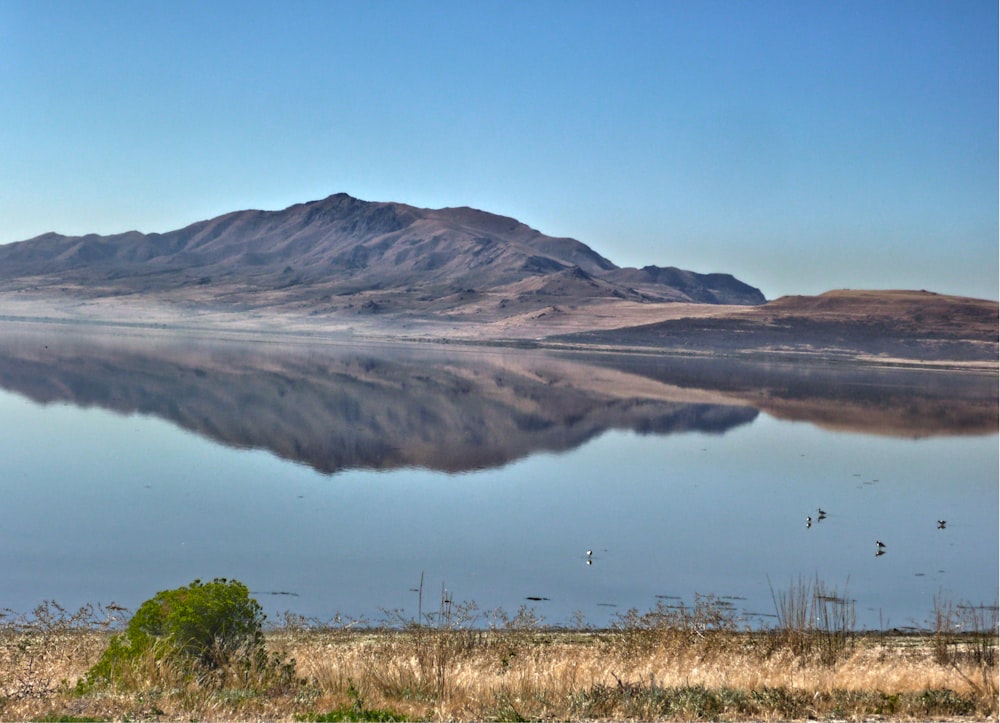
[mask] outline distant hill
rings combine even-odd
[[[761,291],[726,274],[702,274],[670,268],[621,269],[576,239],[548,237],[517,220],[469,208],[423,209],[397,203],[373,203],[339,193],[320,201],[294,205],[281,211],[241,210],[166,233],[66,236],[51,232],[23,242],[0,246],[0,291],[55,289],[83,297],[166,294],[171,301],[195,300],[199,303],[315,307],[319,310],[348,307],[330,301],[364,293],[366,302],[350,308],[377,312],[386,302],[370,296],[373,291],[392,296],[397,308],[442,308],[442,300],[461,292],[444,306],[467,301],[469,294],[510,290],[512,297],[530,285],[533,293],[576,300],[607,296],[642,302],[670,301],[748,305],[764,303]]]
[[[691,316],[652,323],[576,333],[552,338],[567,342],[616,347],[669,349],[674,351],[752,354],[758,352],[793,354],[800,357],[812,356],[924,361],[995,362],[998,354],[998,303],[994,301],[938,294],[926,291],[888,290],[837,290],[814,296],[785,296],[762,305],[713,316]]]

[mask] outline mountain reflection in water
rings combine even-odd
[[[330,474],[346,469],[390,469],[417,466],[451,473],[500,466],[541,451],[568,451],[609,430],[630,430],[644,435],[693,431],[721,433],[754,420],[760,412],[851,431],[913,436],[996,433],[997,408],[996,375],[861,367],[743,363],[722,359],[542,352],[419,344],[366,344],[214,339],[198,334],[84,333],[68,327],[13,325],[0,334],[0,387],[42,403],[63,402],[119,412],[154,415],[227,446],[261,449]]]

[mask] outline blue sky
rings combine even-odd
[[[681,0],[639,2],[533,1],[208,2],[0,0],[0,244],[54,230],[66,234],[169,230],[228,211],[249,208],[276,209],[342,191],[372,201],[397,201],[425,207],[470,206],[514,217],[550,235],[576,237],[621,266],[672,265],[703,272],[726,271],[760,288],[768,297],[841,288],[917,288],[996,299],[998,290],[998,13],[996,0],[793,2]]]

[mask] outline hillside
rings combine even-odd
[[[748,309],[730,309],[727,313],[711,316],[692,316],[606,330],[589,331],[559,336],[560,341],[621,347],[671,349],[677,351],[698,352],[781,353],[801,355],[918,361],[996,362],[998,354],[998,302],[937,294],[925,291],[866,291],[838,290],[815,296],[788,296]]]
[[[495,343],[504,342],[726,355],[777,355],[899,363],[950,363],[998,366],[998,302],[915,291],[835,291],[813,297],[789,296],[767,302],[761,291],[725,273],[700,273],[669,267],[620,268],[578,240],[548,236],[512,218],[469,208],[423,209],[397,203],[373,203],[339,194],[279,211],[241,210],[165,233],[69,236],[50,233],[22,242],[0,246],[0,318],[199,328],[244,332],[330,334]]]
[[[51,293],[87,298],[141,296],[183,306],[266,307],[323,313],[384,311],[388,307],[413,311],[459,306],[467,299],[449,298],[457,293],[478,294],[535,284],[546,294],[581,302],[593,293],[644,302],[678,301],[723,304],[759,304],[765,300],[760,291],[726,274],[701,274],[675,269],[621,269],[576,239],[548,237],[517,220],[469,208],[423,209],[397,203],[373,203],[338,194],[319,201],[294,205],[281,211],[242,210],[165,233],[69,236],[50,233],[22,242],[0,246],[0,292]],[[567,274],[585,283],[565,286]]]

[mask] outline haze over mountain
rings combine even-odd
[[[394,298],[397,308],[450,307],[486,291],[510,292],[505,306],[528,294],[576,299],[609,297],[644,302],[680,301],[719,304],[760,304],[766,300],[760,291],[726,273],[701,274],[674,268],[621,269],[576,239],[549,237],[513,219],[469,208],[422,209],[398,203],[365,202],[342,193],[317,201],[294,205],[281,211],[242,210],[165,233],[128,232],[109,236],[90,235],[71,237],[51,232],[26,241],[0,246],[0,290],[39,290],[56,288],[86,297],[165,293],[176,301],[184,299],[184,290],[196,290],[188,298],[227,304],[267,305],[310,304],[321,310],[335,306],[330,300],[372,291],[402,293],[406,299]],[[367,299],[367,311],[381,311],[385,300]],[[465,297],[447,299],[457,292]]]

